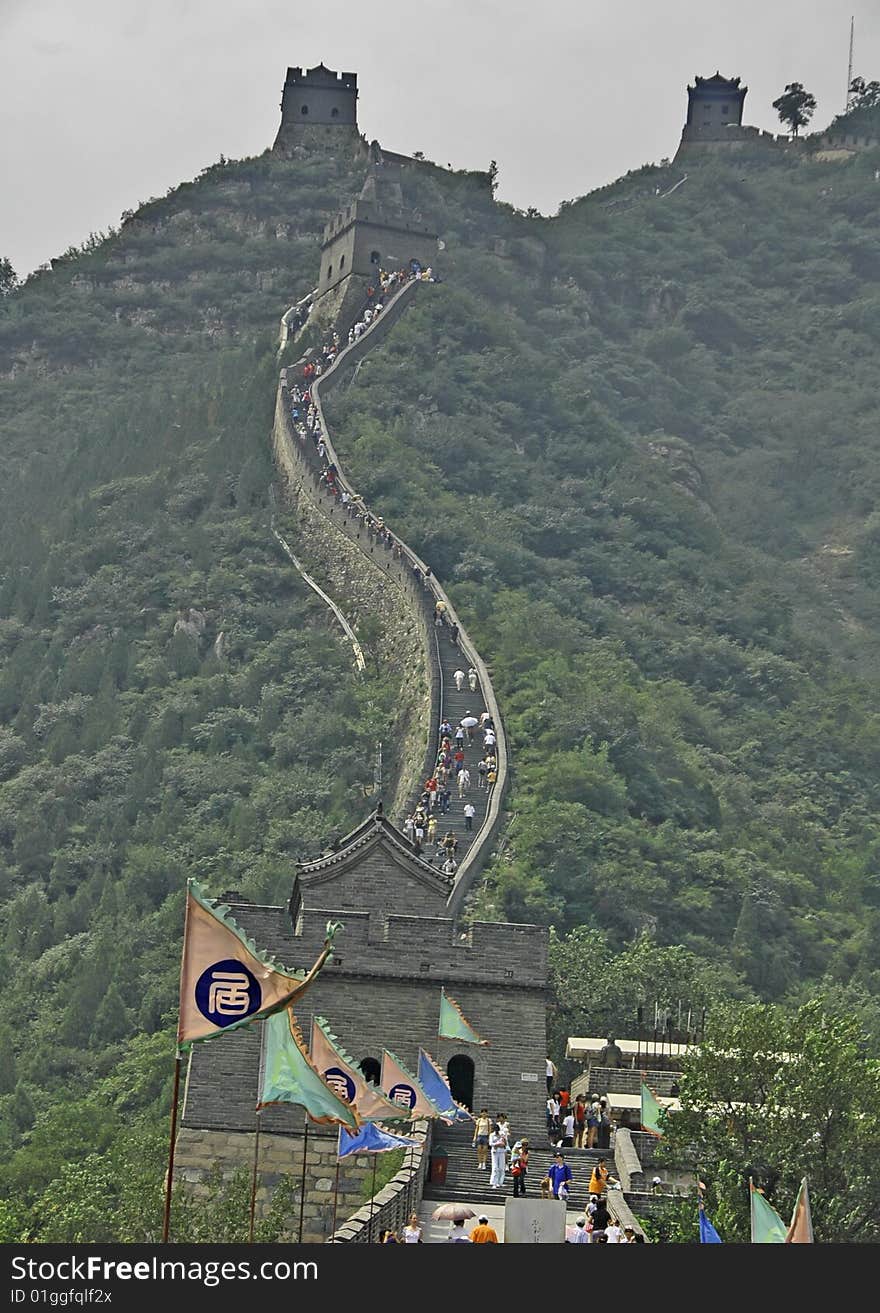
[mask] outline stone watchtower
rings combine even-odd
[[[357,122],[357,74],[349,72],[336,73],[322,64],[304,72],[300,67],[288,68],[281,101],[281,122],[273,147],[275,153],[289,155],[297,149],[326,149],[341,145],[355,145],[360,143]]]
[[[725,78],[717,71],[713,76],[705,78],[695,75],[694,86],[687,86],[688,102],[687,117],[679,147],[679,155],[691,148],[717,150],[733,144],[740,146],[746,138],[758,135],[756,129],[743,128],[742,122],[744,101],[748,88],[740,86],[740,78]]]
[[[404,206],[399,168],[383,163],[372,167],[357,200],[334,216],[324,229],[317,299],[315,309],[321,322],[334,321],[343,332],[349,327],[348,306],[361,308],[366,286],[377,281],[380,268],[391,271],[408,268],[414,259],[424,267],[437,266],[438,236],[432,224],[420,213]]]
[[[343,923],[335,954],[297,1008],[297,1018],[307,1038],[313,1014],[323,1015],[368,1079],[378,1079],[384,1047],[415,1072],[421,1045],[446,1073],[454,1097],[471,1108],[503,1106],[522,1133],[542,1124],[548,970],[548,931],[536,925],[460,921],[448,911],[449,881],[423,859],[384,816],[375,812],[323,856],[298,865],[288,907],[254,905],[233,894],[223,895],[238,923],[254,941],[284,962],[300,964],[315,960],[329,919]],[[249,1170],[252,1160],[260,1052],[259,1027],[250,1025],[191,1051],[177,1152],[177,1176],[201,1189],[213,1168]],[[279,1104],[263,1113],[261,1193],[282,1176],[298,1176],[305,1151],[302,1144],[303,1114],[299,1107]],[[305,1240],[323,1242],[331,1228],[336,1131],[313,1126],[309,1138]],[[459,1003],[465,1017],[488,1043],[485,1047],[437,1037],[441,986]],[[346,1199],[339,1220],[360,1203],[360,1179],[351,1177],[347,1163],[339,1176]]]
[[[718,72],[713,76],[708,78],[695,77],[695,86],[688,86],[688,109],[685,131],[694,140],[724,140],[730,126],[739,127],[742,123],[744,101],[748,88],[740,86],[740,78],[727,79]]]

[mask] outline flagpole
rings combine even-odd
[[[370,1212],[368,1230],[368,1244],[372,1244],[374,1207],[375,1195],[375,1187],[378,1155],[373,1153],[373,1166],[370,1205]]]
[[[303,1140],[303,1158],[301,1182],[301,1193],[299,1223],[298,1238],[298,1242],[302,1244],[303,1236],[305,1192],[306,1184],[306,1170],[309,1124],[309,1119],[306,1113]]]
[[[259,1040],[258,1079],[257,1101],[255,1115],[255,1135],[249,1218],[248,1243],[253,1243],[255,1219],[255,1205],[258,1175],[258,1163],[262,1108],[261,1104],[265,1070],[265,1046],[266,1026],[262,1021],[258,1026]]]
[[[176,1138],[181,1061],[181,1051],[180,1047],[182,1018],[179,1002],[178,1027],[172,1099],[169,1150],[163,1221],[162,1243],[169,1243],[171,1205]],[[190,880],[187,880],[185,888],[185,909],[180,980],[181,984],[181,999],[182,994],[186,956],[190,897]]]
[[[340,1167],[340,1160],[337,1154],[334,1184],[334,1192],[333,1209],[331,1234],[335,1234],[337,1218],[339,1179]]]
[[[257,1109],[255,1120],[255,1133],[251,1192],[250,1199],[249,1222],[248,1243],[253,1243],[255,1219],[255,1208],[258,1174],[258,1165],[261,1122],[261,1110]]]
[[[181,1061],[179,1047],[176,1051],[172,1101],[168,1165],[167,1172],[163,1222],[162,1244],[169,1242],[170,1218],[175,1152]]]

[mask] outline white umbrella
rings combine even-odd
[[[453,1221],[466,1220],[475,1217],[477,1214],[465,1204],[458,1202],[449,1202],[438,1207],[432,1214],[433,1220],[448,1220]]]

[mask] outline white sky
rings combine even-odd
[[[498,160],[501,199],[546,212],[630,170],[674,153],[686,112],[686,85],[695,74],[741,76],[748,88],[744,121],[780,131],[771,103],[788,81],[802,81],[819,101],[812,127],[822,127],[844,107],[850,14],[856,17],[855,75],[880,79],[880,0],[538,0],[266,0],[0,0],[0,250],[21,274],[118,221],[121,212],[190,178],[224,153],[230,159],[261,153],[274,139],[286,66],[318,64],[359,73],[359,124],[367,138],[404,153],[420,150],[443,165],[484,168]]]

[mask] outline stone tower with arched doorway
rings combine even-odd
[[[378,286],[379,269],[391,270],[408,269],[414,259],[424,268],[437,266],[438,234],[426,217],[404,205],[398,170],[394,165],[380,163],[371,167],[358,198],[334,216],[325,227],[315,310],[321,319],[333,319],[341,330],[347,331],[348,325],[343,307],[354,296],[354,304],[361,305],[366,287],[372,282]]]
[[[530,1127],[544,1120],[548,932],[544,926],[459,920],[448,911],[449,883],[439,870],[415,854],[413,847],[382,814],[374,814],[319,859],[298,864],[288,907],[255,905],[230,892],[223,896],[239,926],[262,948],[292,967],[315,961],[330,920],[342,922],[333,957],[297,1007],[297,1020],[308,1037],[313,1015],[324,1016],[346,1051],[366,1074],[376,1074],[385,1048],[415,1073],[421,1047],[429,1053],[461,1101],[474,1108],[504,1106],[515,1126]],[[248,1165],[252,1151],[260,1052],[259,1026],[238,1028],[218,1041],[193,1047],[187,1078],[176,1169],[180,1177],[198,1185],[213,1164],[224,1169]],[[262,1113],[264,1140],[276,1137],[277,1150],[266,1150],[273,1162],[302,1134],[302,1109],[279,1104]],[[441,988],[454,1000],[485,1046],[438,1037]],[[310,1206],[309,1240],[321,1240],[329,1233],[331,1213],[325,1202]],[[328,1138],[319,1126],[309,1133],[316,1143]],[[286,1152],[294,1162],[298,1151],[293,1146]],[[322,1166],[316,1182],[328,1175]]]

